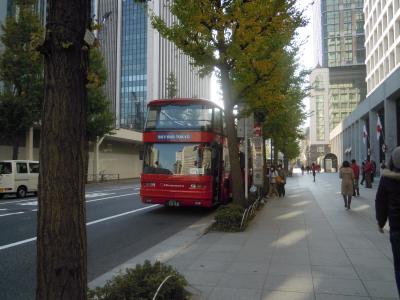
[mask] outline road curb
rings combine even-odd
[[[135,268],[137,264],[143,264],[146,259],[152,262],[159,261],[165,263],[177,255],[182,251],[191,245],[207,232],[214,221],[215,212],[208,216],[187,227],[187,228],[179,232],[142,253],[98,277],[91,281],[88,285],[90,289],[98,287],[104,286],[106,282],[110,280],[117,275],[121,274],[128,268]]]

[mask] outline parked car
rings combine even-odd
[[[19,198],[23,198],[29,193],[37,193],[38,189],[39,161],[21,160],[4,160],[0,162],[0,199],[6,194],[15,194]]]

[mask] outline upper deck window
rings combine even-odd
[[[175,104],[170,104],[170,105],[150,107],[145,130],[164,130],[177,129],[182,130],[186,129],[199,130],[210,130],[212,126],[212,108],[206,105],[198,104],[179,105]]]

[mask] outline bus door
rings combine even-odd
[[[221,184],[221,180],[223,175],[222,170],[223,169],[222,162],[222,146],[219,144],[215,143],[212,147],[212,152],[213,180],[213,202],[216,203],[222,201]]]

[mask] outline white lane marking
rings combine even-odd
[[[85,196],[85,198],[94,198],[98,197],[105,196],[113,194],[116,194],[114,193],[87,193]]]
[[[131,194],[126,194],[113,196],[96,199],[84,201],[87,203],[100,201],[108,199],[121,197],[133,195],[137,195],[140,193],[129,193]],[[33,201],[29,202],[20,204],[18,205],[37,205],[37,201]],[[13,215],[18,214],[22,214],[26,212],[17,212],[19,213],[15,213],[0,215],[0,217],[5,216]],[[38,209],[33,209],[32,212],[34,212],[38,211]],[[8,210],[6,209],[0,209],[3,210]]]
[[[132,185],[132,186],[120,188],[110,189],[101,190],[97,191],[91,191],[86,193],[86,195],[96,193],[101,193],[105,192],[122,190],[133,189],[140,189],[140,186],[138,185]],[[26,202],[31,201],[37,199],[37,197],[32,197],[30,198],[25,198],[24,200],[12,201],[4,202],[0,202],[0,205],[8,204],[12,204]]]
[[[31,198],[29,199],[17,201],[8,202],[0,203],[1,204],[11,204],[28,205],[37,205],[37,200],[35,201],[31,201],[31,200],[36,198]],[[119,195],[108,197],[92,200],[85,201],[87,202],[91,202],[103,200],[112,198],[121,197],[129,195],[136,195],[139,193],[132,193],[128,194]],[[5,209],[0,209],[1,210],[7,210]],[[108,194],[103,194],[106,195]]]
[[[116,191],[121,190],[132,189],[137,187],[140,186],[136,184],[134,185],[133,185],[125,187],[111,189],[107,189],[95,191],[88,191],[88,193],[95,193],[100,192],[98,193],[105,192]]]
[[[160,205],[156,204],[148,206],[138,209],[130,211],[116,215],[85,223],[88,226],[102,222],[124,216],[130,214],[140,211],[146,210]],[[0,246],[0,251],[3,250],[20,245],[31,242],[36,241],[37,238],[35,237],[16,242],[11,244]]]
[[[30,202],[21,203],[17,205],[26,206],[28,205],[33,206],[37,206],[38,202],[39,201],[28,201]]]
[[[24,240],[10,244],[6,245],[0,246],[0,251],[3,250],[13,247],[23,244],[31,242],[36,241],[37,238],[35,237],[33,238],[32,238]]]
[[[12,204],[24,202],[31,201],[35,199],[38,199],[36,198],[27,198],[24,200],[14,201],[4,202],[0,202],[0,205],[8,204]]]
[[[39,209],[33,209],[30,211],[35,212],[39,211],[37,210]]]
[[[86,223],[87,227],[88,226],[98,223],[106,221],[112,219],[116,218],[130,214],[140,211],[149,209],[155,207],[159,206],[159,204],[156,204],[152,205],[138,209],[130,211],[116,215],[104,218],[90,222]]]
[[[121,197],[133,195],[137,195],[140,193],[131,193],[127,194],[119,195],[107,197],[96,199],[91,200],[87,200],[86,203],[95,202],[108,199]]]
[[[10,216],[11,215],[24,214],[24,212],[15,212],[17,213],[12,213],[4,214],[0,215],[0,217]]]

